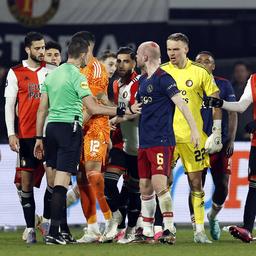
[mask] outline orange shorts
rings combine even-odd
[[[84,155],[84,160],[85,162],[90,161],[95,161],[102,162],[103,165],[105,165],[105,162],[107,151],[109,141],[108,134],[107,134],[102,131],[88,130],[85,136],[84,137],[84,149],[83,147]]]

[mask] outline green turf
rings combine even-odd
[[[213,243],[214,244],[195,244],[192,240],[192,230],[178,227],[176,244],[172,246],[159,244],[130,244],[126,245],[110,244],[91,244],[67,245],[63,246],[59,245],[47,245],[43,244],[41,236],[37,233],[38,243],[30,246],[27,245],[21,240],[22,230],[18,230],[17,232],[0,232],[0,255],[13,256],[19,255],[30,256],[56,256],[54,255],[63,256],[69,255],[72,256],[96,256],[100,255],[109,256],[116,256],[114,255],[123,256],[145,256],[149,255],[156,256],[213,256],[219,256],[223,255],[227,256],[232,255],[236,256],[245,255],[256,255],[256,243],[246,244],[234,239],[227,233],[222,233],[221,240]],[[74,237],[79,238],[82,234],[81,228],[79,229],[71,229]]]

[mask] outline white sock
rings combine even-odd
[[[168,191],[163,194],[159,196],[158,197],[160,209],[163,216],[164,230],[169,229],[170,231],[174,231],[174,225],[173,214],[172,199],[169,191]]]
[[[152,237],[154,236],[153,227],[154,217],[156,209],[156,205],[155,194],[148,196],[142,196],[141,205],[141,210],[143,221],[143,235],[150,237]]]

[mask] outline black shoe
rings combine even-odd
[[[158,239],[160,243],[165,243],[173,245],[176,241],[176,235],[173,233],[168,229],[166,229],[165,231],[164,229],[162,236]]]
[[[77,242],[70,233],[61,233],[62,238],[63,237],[67,244],[73,244],[77,243]]]
[[[135,235],[135,240],[131,242],[134,243],[154,243],[154,237],[149,237],[142,234],[138,235]]]
[[[45,239],[45,243],[49,245],[54,244],[59,244],[63,245],[67,244],[67,243],[63,237],[59,234],[56,236],[46,235],[44,241]]]

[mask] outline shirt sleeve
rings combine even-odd
[[[245,86],[244,92],[239,101],[241,103],[247,101],[245,102],[249,102],[252,103],[253,101],[251,86],[251,76],[247,82],[246,87]]]
[[[84,75],[80,74],[74,83],[74,87],[80,98],[82,98],[92,94],[90,89],[89,88],[88,82]]]
[[[18,92],[18,81],[16,76],[13,70],[11,69],[10,69],[7,75],[5,91],[5,97],[15,97],[16,99]]]
[[[226,96],[224,100],[231,102],[235,102],[236,100],[236,98],[232,84],[228,81],[226,81],[225,88],[226,92]]]
[[[203,70],[203,79],[202,83],[203,89],[206,95],[209,96],[213,94],[214,93],[219,91],[219,89],[216,84],[214,79],[213,75],[209,73],[205,70]]]
[[[173,78],[173,77],[166,73],[166,74],[161,76],[160,79],[160,83],[161,91],[169,97],[171,98],[172,97],[181,91],[177,88],[176,82]]]

